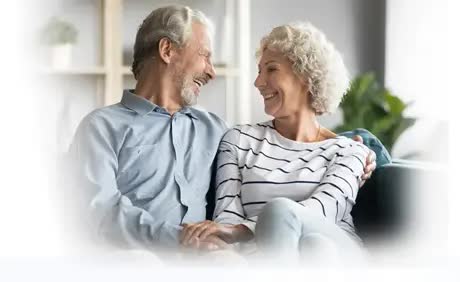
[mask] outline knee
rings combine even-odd
[[[302,227],[302,221],[299,215],[299,204],[291,200],[284,198],[277,198],[266,204],[259,215],[258,218],[255,230],[255,236],[256,242],[261,249],[270,250],[270,251],[285,248],[290,250],[297,249]]]
[[[274,216],[280,218],[285,218],[290,217],[295,214],[294,209],[295,209],[295,205],[299,205],[297,203],[289,199],[285,198],[276,198],[265,205],[259,217],[272,217]]]
[[[285,222],[287,221],[291,223],[298,222],[306,223],[309,227],[314,229],[313,227],[317,225],[321,225],[324,220],[325,219],[309,209],[304,207],[300,204],[292,200],[285,198],[276,198],[266,204],[259,215],[258,222],[263,221],[281,221]]]

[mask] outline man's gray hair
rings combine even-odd
[[[192,30],[192,22],[198,22],[206,26],[211,33],[214,30],[211,22],[201,11],[192,9],[190,7],[177,5],[172,5],[156,9],[149,14],[144,20],[140,26],[137,33],[134,48],[134,60],[132,66],[132,71],[136,79],[141,71],[144,61],[154,57],[158,54],[158,47],[159,41],[163,38],[167,38],[173,42],[177,47],[181,48],[185,46],[188,40]]]

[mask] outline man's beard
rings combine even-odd
[[[183,106],[192,106],[197,104],[197,95],[195,95],[193,88],[190,84],[191,83],[187,83],[187,80],[184,79],[183,83],[182,83],[180,95],[181,95]]]
[[[193,81],[193,77],[187,77],[178,73],[176,73],[176,79],[175,77],[176,84],[180,91],[181,101],[182,106],[192,106],[197,104],[197,95],[195,95],[194,90],[195,84]]]

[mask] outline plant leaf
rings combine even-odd
[[[369,72],[358,76],[353,80],[340,106],[343,114],[343,123],[335,128],[334,130],[338,132],[348,131],[358,128],[366,128],[379,138],[382,143],[390,150],[397,139],[405,130],[414,124],[415,119],[403,117],[403,113],[410,103],[405,104],[400,98],[394,95],[387,89],[381,86],[373,73]]]

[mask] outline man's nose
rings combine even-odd
[[[206,74],[207,74],[210,80],[215,79],[216,75],[216,72],[213,64],[211,62],[207,64],[209,65],[208,66],[206,70]]]

